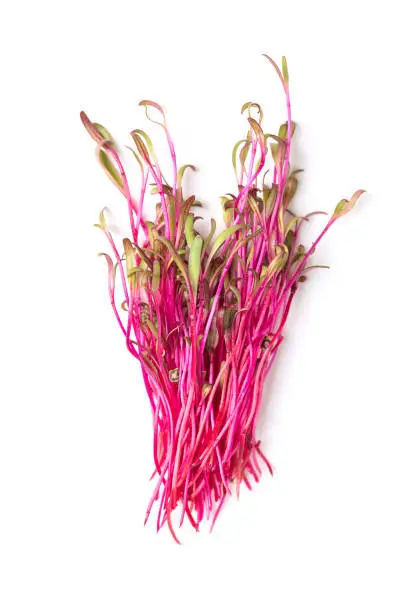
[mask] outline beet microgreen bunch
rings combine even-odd
[[[156,484],[146,515],[146,522],[156,501],[158,506],[157,530],[166,523],[177,541],[171,517],[176,507],[181,506],[180,525],[187,518],[197,531],[202,519],[212,517],[212,527],[233,484],[238,494],[242,482],[249,488],[260,479],[262,462],[272,474],[271,465],[262,452],[256,431],[265,378],[274,361],[283,338],[283,331],[297,287],[313,267],[309,261],[322,237],[335,222],[352,208],[363,191],[357,191],[350,200],[341,200],[320,234],[308,249],[300,241],[301,227],[316,212],[303,217],[292,212],[291,203],[297,189],[298,171],[290,167],[290,152],[295,125],[292,120],[287,65],[284,57],[281,68],[266,55],[280,79],[286,101],[287,119],[276,134],[265,133],[262,128],[263,113],[259,104],[251,102],[244,105],[241,112],[247,113],[248,129],[246,137],[235,144],[232,157],[237,183],[237,192],[221,198],[226,228],[215,238],[216,224],[212,218],[209,235],[202,237],[195,227],[197,202],[195,196],[185,197],[182,186],[184,171],[194,166],[178,166],[175,150],[161,106],[149,100],[142,101],[147,116],[164,129],[172,164],[172,180],[165,180],[150,137],[139,128],[131,133],[134,144],[132,151],[141,171],[141,189],[137,198],[132,195],[117,145],[107,130],[81,113],[82,122],[97,145],[97,155],[105,171],[127,201],[130,225],[130,237],[123,239],[123,248],[116,245],[102,211],[98,227],[105,233],[113,255],[104,254],[108,267],[108,283],[111,305],[129,351],[139,362],[152,410],[154,434],[153,450]],[[156,199],[155,220],[146,220],[143,210],[150,193]],[[117,271],[124,295],[123,304],[117,305],[115,288]],[[159,121],[150,118],[151,111],[159,114]]]

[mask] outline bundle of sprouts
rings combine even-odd
[[[141,189],[137,199],[131,192],[118,148],[108,131],[81,112],[82,122],[97,145],[97,155],[105,171],[127,201],[130,231],[122,246],[115,243],[102,211],[98,226],[105,233],[112,254],[104,254],[108,267],[108,286],[111,304],[127,348],[139,363],[153,414],[153,449],[155,487],[146,514],[147,521],[153,506],[157,505],[157,529],[167,524],[178,542],[171,516],[176,507],[180,506],[180,526],[186,518],[197,531],[202,520],[210,517],[213,525],[226,498],[243,483],[250,489],[259,479],[264,466],[272,473],[271,465],[263,453],[256,431],[265,379],[275,360],[283,338],[283,332],[295,293],[311,269],[310,259],[322,237],[335,222],[352,208],[363,191],[358,191],[348,200],[341,200],[322,231],[308,249],[300,241],[301,229],[314,213],[298,217],[292,209],[292,201],[297,190],[298,172],[290,167],[290,154],[295,125],[292,120],[287,65],[284,57],[281,70],[273,60],[266,56],[280,79],[286,101],[287,119],[276,134],[264,133],[262,126],[263,114],[260,105],[250,102],[242,107],[248,121],[248,134],[233,147],[232,159],[237,183],[237,191],[222,198],[225,227],[217,236],[214,219],[207,237],[201,236],[195,225],[198,203],[194,196],[186,197],[182,187],[184,172],[194,166],[178,166],[174,145],[161,106],[149,100],[142,101],[149,119],[154,112],[165,134],[172,166],[171,180],[165,180],[150,137],[138,128],[131,133],[134,144],[132,151],[141,171]],[[155,220],[147,220],[142,212],[147,193],[156,194]],[[122,304],[117,303],[115,289],[116,282],[121,283],[125,298]]]

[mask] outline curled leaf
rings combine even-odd
[[[250,111],[253,107],[257,110],[259,117],[258,122],[260,125],[263,119],[263,112],[261,107],[258,103],[252,102],[246,102],[242,107],[241,111],[242,115],[247,109],[248,111],[249,117],[251,117]]]
[[[355,205],[357,201],[364,192],[365,194],[365,190],[357,190],[352,196],[350,200],[343,199],[338,203],[332,216],[333,219],[343,216],[351,210]]]
[[[188,215],[190,210],[192,206],[199,206],[199,203],[195,200],[195,196],[193,195],[186,200],[184,202],[182,206],[183,206],[185,216],[186,215]]]
[[[161,126],[165,126],[165,114],[163,108],[157,103],[153,101],[149,100],[143,100],[139,102],[139,106],[143,106],[145,109],[146,115],[148,119],[152,122],[157,124]],[[162,123],[158,121],[151,118],[148,111],[150,106],[151,107],[152,107],[159,111],[162,117],[164,123]]]
[[[184,174],[187,169],[192,169],[190,170],[196,171],[196,167],[194,165],[190,164],[186,164],[179,169],[177,175],[177,184],[179,188],[181,186]]]

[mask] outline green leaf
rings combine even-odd
[[[108,130],[102,125],[98,123],[94,123],[93,125],[98,131],[106,141],[114,142],[112,137]]]
[[[310,271],[308,270],[315,269],[330,269],[330,266],[328,265],[312,265],[303,269],[303,272]]]
[[[250,141],[246,139],[246,143],[242,148],[240,152],[239,157],[242,168],[244,168],[246,159],[250,148]]]
[[[192,206],[196,206],[198,204],[195,200],[195,196],[193,195],[186,200],[182,203],[182,205],[183,211],[185,215],[188,215]]]
[[[248,200],[250,207],[256,216],[258,221],[260,225],[263,225],[263,220],[256,200],[253,196],[249,195]]]
[[[145,224],[147,228],[150,246],[153,247],[155,239],[155,233],[156,227],[154,223],[150,221],[146,221]]]
[[[280,144],[285,145],[286,143],[285,139],[279,135],[277,136],[273,134],[269,133],[266,136],[267,139],[271,138],[272,139],[278,144]]]
[[[234,294],[236,298],[238,305],[241,301],[241,295],[237,287],[232,284],[231,284],[229,288]]]
[[[246,267],[249,268],[254,255],[254,244],[253,241],[249,248],[246,261]]]
[[[286,122],[280,126],[278,134],[279,138],[285,140],[287,139],[288,131],[288,122]],[[293,136],[295,131],[296,125],[296,124],[293,120],[291,123],[291,135]]]
[[[205,238],[203,249],[206,251],[208,247],[212,240],[216,230],[216,223],[215,219],[211,218],[211,229],[206,239]]]
[[[333,217],[339,217],[344,215],[349,209],[349,202],[347,199],[343,199],[339,201],[339,202],[336,206],[333,215]]]
[[[257,138],[262,149],[263,151],[265,147],[265,139],[264,134],[261,128],[259,123],[252,118],[250,117],[249,116],[248,120],[251,127]]]
[[[284,267],[287,261],[289,254],[289,250],[286,244],[282,245],[277,245],[275,251],[276,249],[276,255],[270,263],[267,268],[267,276],[270,277],[275,273],[281,271]]]
[[[293,216],[287,224],[285,228],[285,233],[287,237],[289,233],[292,232],[292,228],[294,227],[297,222],[301,220],[301,217],[295,216]]]
[[[191,248],[195,235],[194,228],[193,230],[194,219],[194,215],[190,214],[186,217],[185,224],[185,235],[187,242],[189,248]]]
[[[153,292],[155,292],[158,290],[160,283],[160,264],[158,260],[155,260],[153,263],[152,287]]]
[[[130,277],[134,272],[136,267],[136,263],[135,252],[133,246],[131,242],[127,237],[123,241],[123,245],[125,253],[126,264],[127,276]]]
[[[278,185],[274,183],[273,184],[268,194],[267,199],[265,202],[265,206],[266,216],[270,215],[274,208],[275,203],[276,201],[278,190]]]
[[[287,61],[285,56],[283,56],[282,59],[282,73],[284,80],[288,86],[289,80],[289,76],[288,72]]]
[[[224,311],[224,315],[223,319],[224,323],[224,330],[227,331],[231,330],[233,326],[234,316],[235,318],[236,311],[235,307],[231,307],[229,308],[225,308]]]
[[[176,227],[176,212],[174,199],[172,196],[168,197],[168,202],[167,204],[169,221],[170,237],[172,239],[174,239],[175,235]]]
[[[278,143],[274,143],[270,145],[272,155],[274,162],[276,166],[280,166],[283,162],[285,157],[286,151],[286,145],[282,142]]]
[[[298,184],[298,180],[293,176],[291,176],[287,181],[284,191],[284,203],[286,209],[288,207],[291,202],[297,190]]]
[[[209,265],[213,258],[216,253],[219,249],[229,237],[231,237],[234,233],[242,228],[241,224],[236,226],[233,226],[228,228],[221,232],[221,233],[216,239],[213,244],[210,252],[208,258],[206,265],[206,269],[208,269]]]
[[[263,54],[263,55],[272,65],[277,73],[285,89],[286,85],[283,75],[281,73],[280,69],[275,61],[270,57],[267,54]]]
[[[150,162],[150,154],[157,164],[157,159],[155,153],[152,142],[149,136],[142,130],[136,129],[131,132],[131,137],[132,137],[141,156],[146,162]]]
[[[304,259],[306,252],[304,245],[300,244],[298,247],[292,260],[292,264],[294,264],[298,262],[300,262]]]
[[[129,150],[130,150],[137,162],[141,170],[141,172],[144,178],[144,169],[143,164],[139,156],[134,150],[134,149],[128,146],[125,147]]]
[[[102,230],[106,229],[107,225],[106,220],[104,215],[104,211],[108,209],[105,206],[101,211],[99,215],[99,226]]]
[[[147,256],[143,249],[142,249],[136,244],[134,244],[134,248],[137,252],[140,257],[146,264],[150,269],[151,271],[153,267],[153,265],[151,259]]]
[[[134,131],[131,135],[136,145],[138,151],[144,161],[149,162],[149,153],[147,148],[144,142],[140,136]]]
[[[232,155],[232,162],[235,173],[237,172],[237,153],[240,146],[240,145],[244,144],[248,144],[250,143],[246,139],[242,139],[237,142],[233,148]]]
[[[231,200],[227,197],[223,196],[221,198],[221,203],[223,210],[223,216],[226,227],[229,228],[233,222],[235,212],[233,208],[235,201]]]
[[[82,122],[85,128],[88,132],[92,139],[100,145],[104,144],[106,140],[104,133],[101,132],[97,126],[101,124],[96,124],[92,123],[84,111],[81,111],[80,116]]]
[[[242,115],[247,109],[249,112],[249,117],[251,117],[250,112],[251,108],[255,108],[257,111],[259,116],[258,123],[261,124],[263,117],[263,112],[261,107],[258,103],[252,102],[246,102],[242,107],[241,111]]]
[[[202,236],[198,235],[194,237],[192,244],[190,248],[188,268],[189,276],[192,288],[195,296],[197,295],[198,286],[201,267],[201,255],[203,244]]]
[[[157,340],[158,338],[158,331],[156,326],[149,318],[146,322],[147,325],[152,333]]]
[[[109,275],[114,273],[113,272],[115,271],[115,267],[113,263],[112,258],[107,254],[103,252],[99,252],[101,253],[98,253],[99,258],[101,256],[105,257],[108,267]]]
[[[285,244],[289,250],[290,252],[292,247],[294,237],[294,233],[291,229],[287,231],[287,232],[285,240]]]
[[[216,323],[214,318],[208,335],[205,347],[209,352],[213,352],[216,348],[218,346],[219,340],[219,334]],[[210,306],[211,308],[211,303]]]
[[[160,241],[162,243],[166,246],[172,256],[175,263],[179,269],[186,282],[189,287],[190,285],[190,281],[186,267],[184,263],[171,242],[166,238],[162,236],[157,236],[156,240]]]
[[[223,216],[224,222],[227,228],[229,228],[233,221],[234,216],[234,212],[233,209],[224,209]]]
[[[107,175],[110,179],[123,194],[124,191],[124,186],[120,174],[109,157],[108,153],[104,149],[100,148],[98,152],[98,158]]]
[[[179,169],[177,175],[177,183],[178,187],[180,187],[183,179],[184,174],[187,169],[192,169],[190,170],[196,171],[197,170],[195,166],[191,164],[186,164]]]
[[[133,268],[127,273],[127,275],[129,278],[137,273],[147,272],[146,271],[146,269],[139,266],[137,266]]]
[[[332,218],[338,218],[345,215],[351,210],[352,210],[358,200],[363,193],[365,193],[365,190],[357,190],[352,196],[350,200],[342,199],[337,205],[333,214]]]
[[[144,106],[147,118],[154,123],[155,123],[162,126],[165,125],[165,116],[164,111],[161,106],[157,103],[153,101],[149,100],[143,100],[139,102],[139,106]],[[149,116],[148,109],[150,106],[154,108],[159,111],[162,116],[164,123],[164,124],[160,123],[160,122],[153,119]]]

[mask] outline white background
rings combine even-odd
[[[402,2],[230,2],[45,2],[11,2],[2,8],[1,31],[1,310],[2,394],[0,444],[0,607],[2,612],[61,611],[85,612],[262,610],[272,612],[403,611],[407,610],[406,393],[406,246],[406,50]],[[288,57],[294,117],[299,124],[293,162],[306,169],[296,203],[298,211],[332,210],[338,200],[360,187],[369,190],[354,212],[334,227],[321,246],[315,261],[331,264],[331,271],[317,271],[302,289],[288,322],[285,342],[266,392],[260,435],[275,470],[275,479],[265,476],[253,492],[227,504],[212,535],[183,530],[181,547],[174,544],[166,530],[156,536],[153,522],[143,529],[144,510],[152,487],[148,480],[152,467],[150,414],[137,366],[126,351],[108,304],[104,264],[95,254],[106,246],[93,225],[102,206],[112,209],[111,220],[120,226],[124,205],[96,165],[91,142],[78,120],[82,107],[126,143],[129,130],[147,125],[137,101],[148,97],[165,105],[181,163],[194,162],[200,170],[189,186],[208,205],[207,216],[219,207],[219,196],[233,188],[230,149],[246,130],[239,106],[253,98],[265,106],[267,130],[275,131],[284,119],[281,93],[276,77],[260,53]],[[321,226],[317,219],[308,237]]]

